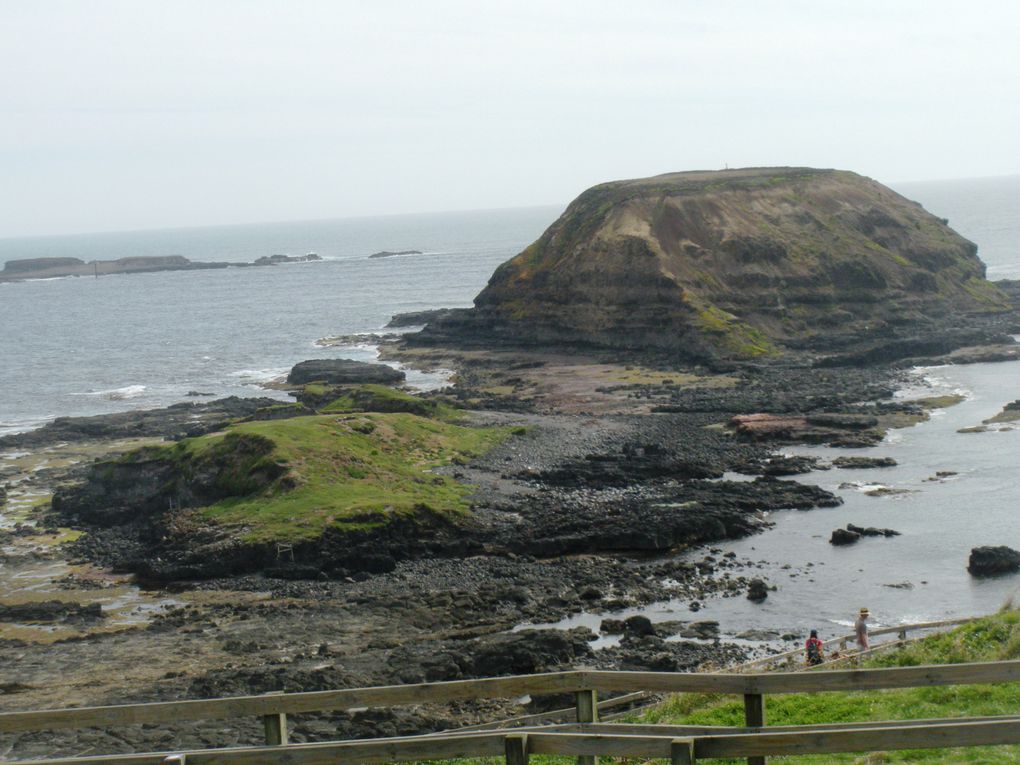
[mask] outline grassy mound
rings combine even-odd
[[[467,460],[491,448],[512,434],[509,428],[473,428],[404,413],[375,413],[307,416],[277,421],[248,422],[232,426],[228,432],[185,440],[172,446],[146,450],[145,459],[172,460],[180,477],[204,477],[215,485],[217,500],[195,511],[204,519],[239,528],[238,536],[246,542],[299,541],[317,538],[327,529],[364,530],[382,526],[397,517],[425,510],[446,514],[462,514],[468,509],[467,497],[472,488],[447,477],[430,473],[431,468]]]
[[[342,394],[319,411],[323,413],[379,412],[402,412],[449,421],[457,419],[461,414],[454,408],[428,399],[424,399],[390,387],[381,385],[363,385],[344,389]]]
[[[768,696],[766,718],[769,725],[791,725],[947,717],[968,717],[1013,714],[1020,708],[1020,683],[995,685],[953,686],[881,691]],[[950,632],[930,637],[905,649],[863,662],[866,667],[887,667],[1020,659],[1020,612],[1009,611],[970,623]],[[869,765],[880,763],[926,763],[942,765],[976,763],[991,765],[1020,762],[1020,745],[932,750],[908,750],[867,754],[826,755],[770,758],[770,762],[788,762],[807,765],[838,763]],[[646,712],[635,722],[670,724],[744,725],[743,702],[730,696],[688,694],[675,696],[662,706]],[[740,762],[744,760],[712,760],[710,762]]]

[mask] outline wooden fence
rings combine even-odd
[[[24,731],[118,726],[258,716],[265,722],[267,746],[25,761],[40,765],[84,765],[103,762],[130,765],[185,763],[204,765],[253,765],[267,763],[318,765],[501,756],[511,765],[524,765],[531,754],[569,755],[591,765],[599,755],[672,759],[676,764],[717,757],[747,757],[749,763],[762,763],[767,755],[780,755],[1008,744],[1020,744],[1020,716],[968,719],[944,719],[764,728],[766,695],[1020,682],[1020,661],[873,669],[829,670],[806,673],[674,673],[583,670],[486,679],[204,700],[0,713],[0,735]],[[564,693],[574,693],[577,724],[496,731],[467,730],[398,738],[306,744],[287,744],[287,715],[375,707]],[[745,726],[736,729],[699,726],[643,726],[598,724],[598,695],[636,690],[660,693],[714,693],[742,695],[745,708]]]

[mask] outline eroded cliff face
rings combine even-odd
[[[874,181],[850,172],[801,168],[760,168],[711,172],[688,172],[603,184],[584,192],[534,244],[499,268],[476,299],[474,309],[439,320],[423,333],[422,342],[461,337],[529,344],[575,344],[615,348],[672,350],[697,358],[744,358],[777,354],[788,348],[848,345],[870,334],[937,323],[955,315],[1003,311],[1009,301],[986,277],[975,246],[917,204]]]

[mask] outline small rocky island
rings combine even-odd
[[[408,249],[410,250],[392,251],[379,251],[369,255],[369,259],[377,259],[408,255],[420,255],[424,254],[422,251],[414,249]]]
[[[290,263],[321,261],[321,257],[313,252],[303,256],[292,256],[280,254],[262,257],[251,263],[222,261],[218,262],[192,261],[181,255],[128,257],[112,260],[95,260],[87,262],[77,258],[65,257],[23,259],[7,261],[0,273],[0,283],[73,276],[81,277],[175,271],[221,269],[233,267],[268,266]]]

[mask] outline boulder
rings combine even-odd
[[[480,677],[538,673],[593,658],[593,654],[589,644],[591,635],[587,628],[569,631],[551,630],[524,630],[514,633],[505,633],[483,637],[467,648],[463,663],[470,667],[470,674]]]
[[[403,372],[384,364],[376,364],[346,359],[318,359],[302,361],[293,367],[287,378],[288,384],[299,385],[315,382],[330,384],[395,384],[402,383],[406,376]]]
[[[968,570],[973,576],[990,576],[1007,573],[1012,573],[1020,570],[1020,552],[1006,546],[983,546],[972,549],[969,557]]]
[[[647,617],[639,615],[635,615],[624,620],[624,629],[627,634],[638,636],[646,636],[655,635],[655,629],[652,623]]]
[[[845,529],[837,529],[833,531],[829,541],[831,545],[841,546],[856,543],[861,537],[860,533]]]
[[[750,581],[747,592],[747,598],[754,602],[763,602],[768,596],[768,587],[762,579],[756,578]]]
[[[608,618],[610,619],[603,619],[600,625],[600,632],[605,634],[616,635],[622,634],[625,630],[625,624],[623,620]]]

